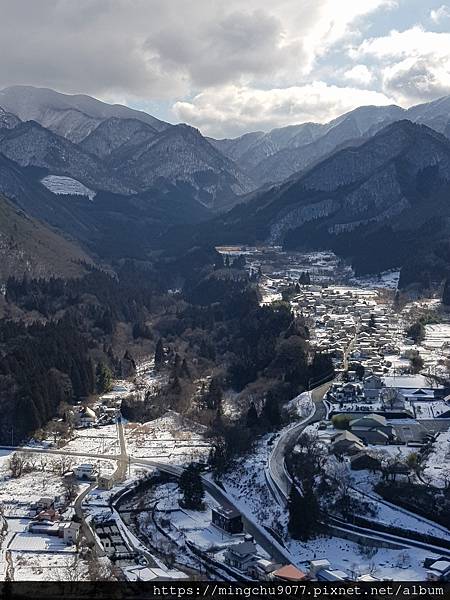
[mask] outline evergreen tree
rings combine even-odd
[[[247,412],[246,421],[246,423],[247,427],[252,428],[256,426],[258,422],[258,415],[254,402],[251,402],[250,406]]]
[[[244,255],[239,255],[239,256],[235,258],[232,264],[232,267],[238,269],[244,269],[246,265],[246,259]]]
[[[421,343],[425,338],[425,328],[423,324],[419,321],[413,324],[407,329],[406,334],[409,338],[413,339],[416,344]]]
[[[179,480],[179,488],[183,495],[182,500],[180,504],[185,508],[193,510],[202,510],[204,506],[203,502],[204,498],[204,488],[198,468],[192,462],[183,472]]]
[[[98,363],[96,371],[96,378],[97,390],[99,394],[107,393],[112,389],[112,385],[113,377],[111,371],[108,366],[103,363]]]
[[[213,377],[210,382],[208,391],[205,398],[205,403],[208,409],[220,409],[223,394],[220,379],[217,377]]]
[[[303,541],[307,541],[316,535],[321,527],[320,523],[321,515],[320,506],[317,498],[311,486],[307,485],[302,494],[297,490],[296,485],[292,485],[288,505],[289,513],[288,530],[292,538]]]
[[[170,389],[171,393],[176,395],[178,397],[181,393],[182,389],[180,381],[178,376],[175,376],[172,380],[170,385]]]
[[[212,469],[214,474],[215,478],[219,478],[226,470],[228,463],[226,448],[226,444],[222,438],[217,438],[210,452],[208,462]]]
[[[443,291],[442,300],[442,304],[446,306],[450,306],[450,277],[445,280]]]
[[[224,261],[223,256],[219,253],[217,253],[217,256],[214,265],[214,270],[219,270],[223,268],[224,268]]]
[[[155,351],[154,360],[155,367],[156,369],[160,369],[164,364],[165,357],[165,353],[161,337],[157,343]]]
[[[192,378],[191,377],[191,374],[185,357],[183,360],[181,366],[181,377],[188,379]]]
[[[266,400],[263,407],[262,415],[269,424],[271,429],[277,429],[281,424],[281,414],[278,400],[276,396],[270,390],[267,395]]]
[[[174,376],[179,377],[181,374],[181,359],[180,355],[177,352],[175,355],[173,367],[172,371]]]
[[[410,362],[412,373],[417,374],[422,370],[424,366],[424,362],[418,351],[411,356],[410,361]]]

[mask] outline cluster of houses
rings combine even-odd
[[[293,307],[297,313],[305,318],[314,334],[313,343],[319,351],[330,354],[335,358],[337,363],[341,362],[348,347],[352,345],[352,358],[366,362],[367,366],[375,370],[381,369],[380,351],[386,351],[391,349],[389,345],[392,341],[392,328],[388,318],[385,313],[385,306],[378,302],[378,296],[377,291],[339,286],[322,287],[318,285],[301,286],[300,292],[292,302]]]
[[[408,373],[411,369],[410,357],[418,351],[424,362],[424,370],[435,372],[438,357],[443,364],[450,356],[450,345],[444,334],[450,331],[450,325],[432,325],[427,327],[427,338],[418,348],[412,339],[406,337],[405,331],[413,316],[408,313],[399,315],[391,306],[385,303],[377,290],[333,285],[326,287],[315,285],[302,285],[291,303],[297,314],[305,318],[313,334],[312,342],[319,351],[332,354],[338,366],[349,348],[348,361],[360,363],[365,369],[378,375]]]
[[[306,579],[306,574],[290,563],[283,565],[264,558],[259,555],[257,546],[252,536],[247,534],[242,542],[228,546],[224,554],[224,561],[226,565],[252,579],[291,582],[298,582]]]
[[[75,514],[69,519],[65,518],[62,511],[63,505],[63,499],[60,497],[42,497],[30,507],[34,515],[27,527],[28,532],[34,534],[38,534],[62,538],[67,545],[71,545],[76,544],[80,531],[80,523]]]
[[[351,420],[348,424],[349,429],[335,434],[331,446],[332,451],[337,454],[356,454],[364,450],[366,445],[385,445],[396,442],[396,434],[393,426],[389,424],[385,417],[377,414],[370,414]]]
[[[342,581],[354,578],[354,576],[334,568],[327,559],[309,561],[309,565],[304,571],[291,564],[281,564],[260,555],[257,544],[251,535],[246,534],[243,539],[236,543],[228,545],[223,555],[224,563],[239,574],[257,580],[287,582],[293,583],[307,580],[328,581]],[[230,534],[242,534],[243,530],[242,515],[233,507],[225,505],[212,507],[212,524],[222,530]],[[357,580],[374,581],[377,579],[369,575],[356,576]]]
[[[111,399],[107,398],[96,406],[80,406],[76,408],[73,414],[73,420],[75,428],[88,428],[106,425],[113,424],[120,412],[120,402],[122,401],[112,397]]]
[[[450,582],[450,558],[446,556],[443,557],[426,559],[424,565],[427,570],[427,579],[430,581],[441,581]]]
[[[382,376],[371,374],[359,381],[334,382],[326,394],[326,400],[329,410],[328,414],[335,425],[346,430],[336,432],[331,447],[336,453],[357,454],[367,446],[397,444],[406,444],[420,447],[425,444],[438,433],[450,428],[450,397],[447,389],[420,375]]]
[[[115,478],[114,473],[100,473],[94,465],[90,463],[84,463],[74,467],[71,472],[67,473],[67,477],[75,477],[77,480],[82,481],[97,482],[97,487],[102,490],[111,490],[114,486],[116,481]]]

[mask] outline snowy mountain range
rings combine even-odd
[[[440,226],[446,228],[447,206],[443,200],[450,176],[450,97],[406,109],[396,106],[370,106],[358,108],[327,123],[305,123],[263,132],[252,132],[235,139],[216,140],[205,137],[196,129],[184,124],[173,125],[124,106],[106,104],[88,96],[72,96],[29,86],[17,86],[0,91],[0,191],[26,212],[71,236],[95,253],[140,256],[156,244],[172,225],[194,224],[237,207],[193,232],[194,237],[214,243],[220,240],[273,242],[295,247],[314,244],[338,247],[345,253],[348,240],[353,240],[359,256],[367,255],[361,242],[387,226],[398,232],[409,227],[416,232],[432,218],[441,218]],[[406,241],[391,259],[404,262]],[[112,249],[115,235],[123,246]],[[366,256],[364,269],[372,268]],[[213,234],[205,237],[205,226]]]

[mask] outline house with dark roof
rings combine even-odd
[[[228,533],[232,534],[241,533],[243,530],[242,514],[232,506],[228,504],[222,504],[211,508],[213,525]]]
[[[260,558],[257,554],[257,548],[252,536],[246,535],[244,541],[227,547],[224,553],[224,563],[244,573],[250,570]]]
[[[433,562],[429,561],[427,572],[427,579],[431,581],[450,581],[450,559],[445,557],[441,557]]]
[[[373,472],[380,470],[381,466],[381,462],[376,456],[364,451],[362,451],[350,457],[350,466],[351,470],[368,470]]]
[[[330,446],[331,450],[334,454],[356,454],[360,452],[364,449],[364,444],[361,439],[351,432],[349,431],[343,431],[335,436]]]
[[[367,444],[374,444],[385,445],[394,440],[396,436],[393,426],[389,424],[384,416],[371,413],[360,418],[352,420],[350,423],[351,432],[353,433],[361,439]]]

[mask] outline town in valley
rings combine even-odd
[[[285,302],[307,325],[314,350],[332,357],[332,371],[308,382],[307,388],[285,405],[278,428],[260,435],[248,451],[219,473],[212,465],[213,442],[205,425],[170,409],[148,422],[133,421],[122,408],[129,402],[149,402],[167,382],[166,358],[142,357],[131,377],[111,381],[108,393],[70,407],[22,446],[4,445],[1,452],[1,577],[7,580],[116,578],[131,581],[151,581],[219,578],[231,582],[243,579],[288,582],[317,581],[442,580],[450,570],[450,466],[450,390],[448,386],[450,318],[438,297],[407,299],[397,290],[398,271],[370,278],[355,278],[351,268],[331,252],[289,253],[275,247],[219,247],[225,265],[239,258],[251,278],[257,277],[261,306]],[[305,460],[315,464],[313,476],[326,483],[317,522],[296,529],[294,488],[309,485],[299,469]],[[221,411],[233,421],[244,411],[256,418],[258,389],[244,398],[226,387],[221,393]],[[209,377],[194,381],[194,397],[212,381]]]

